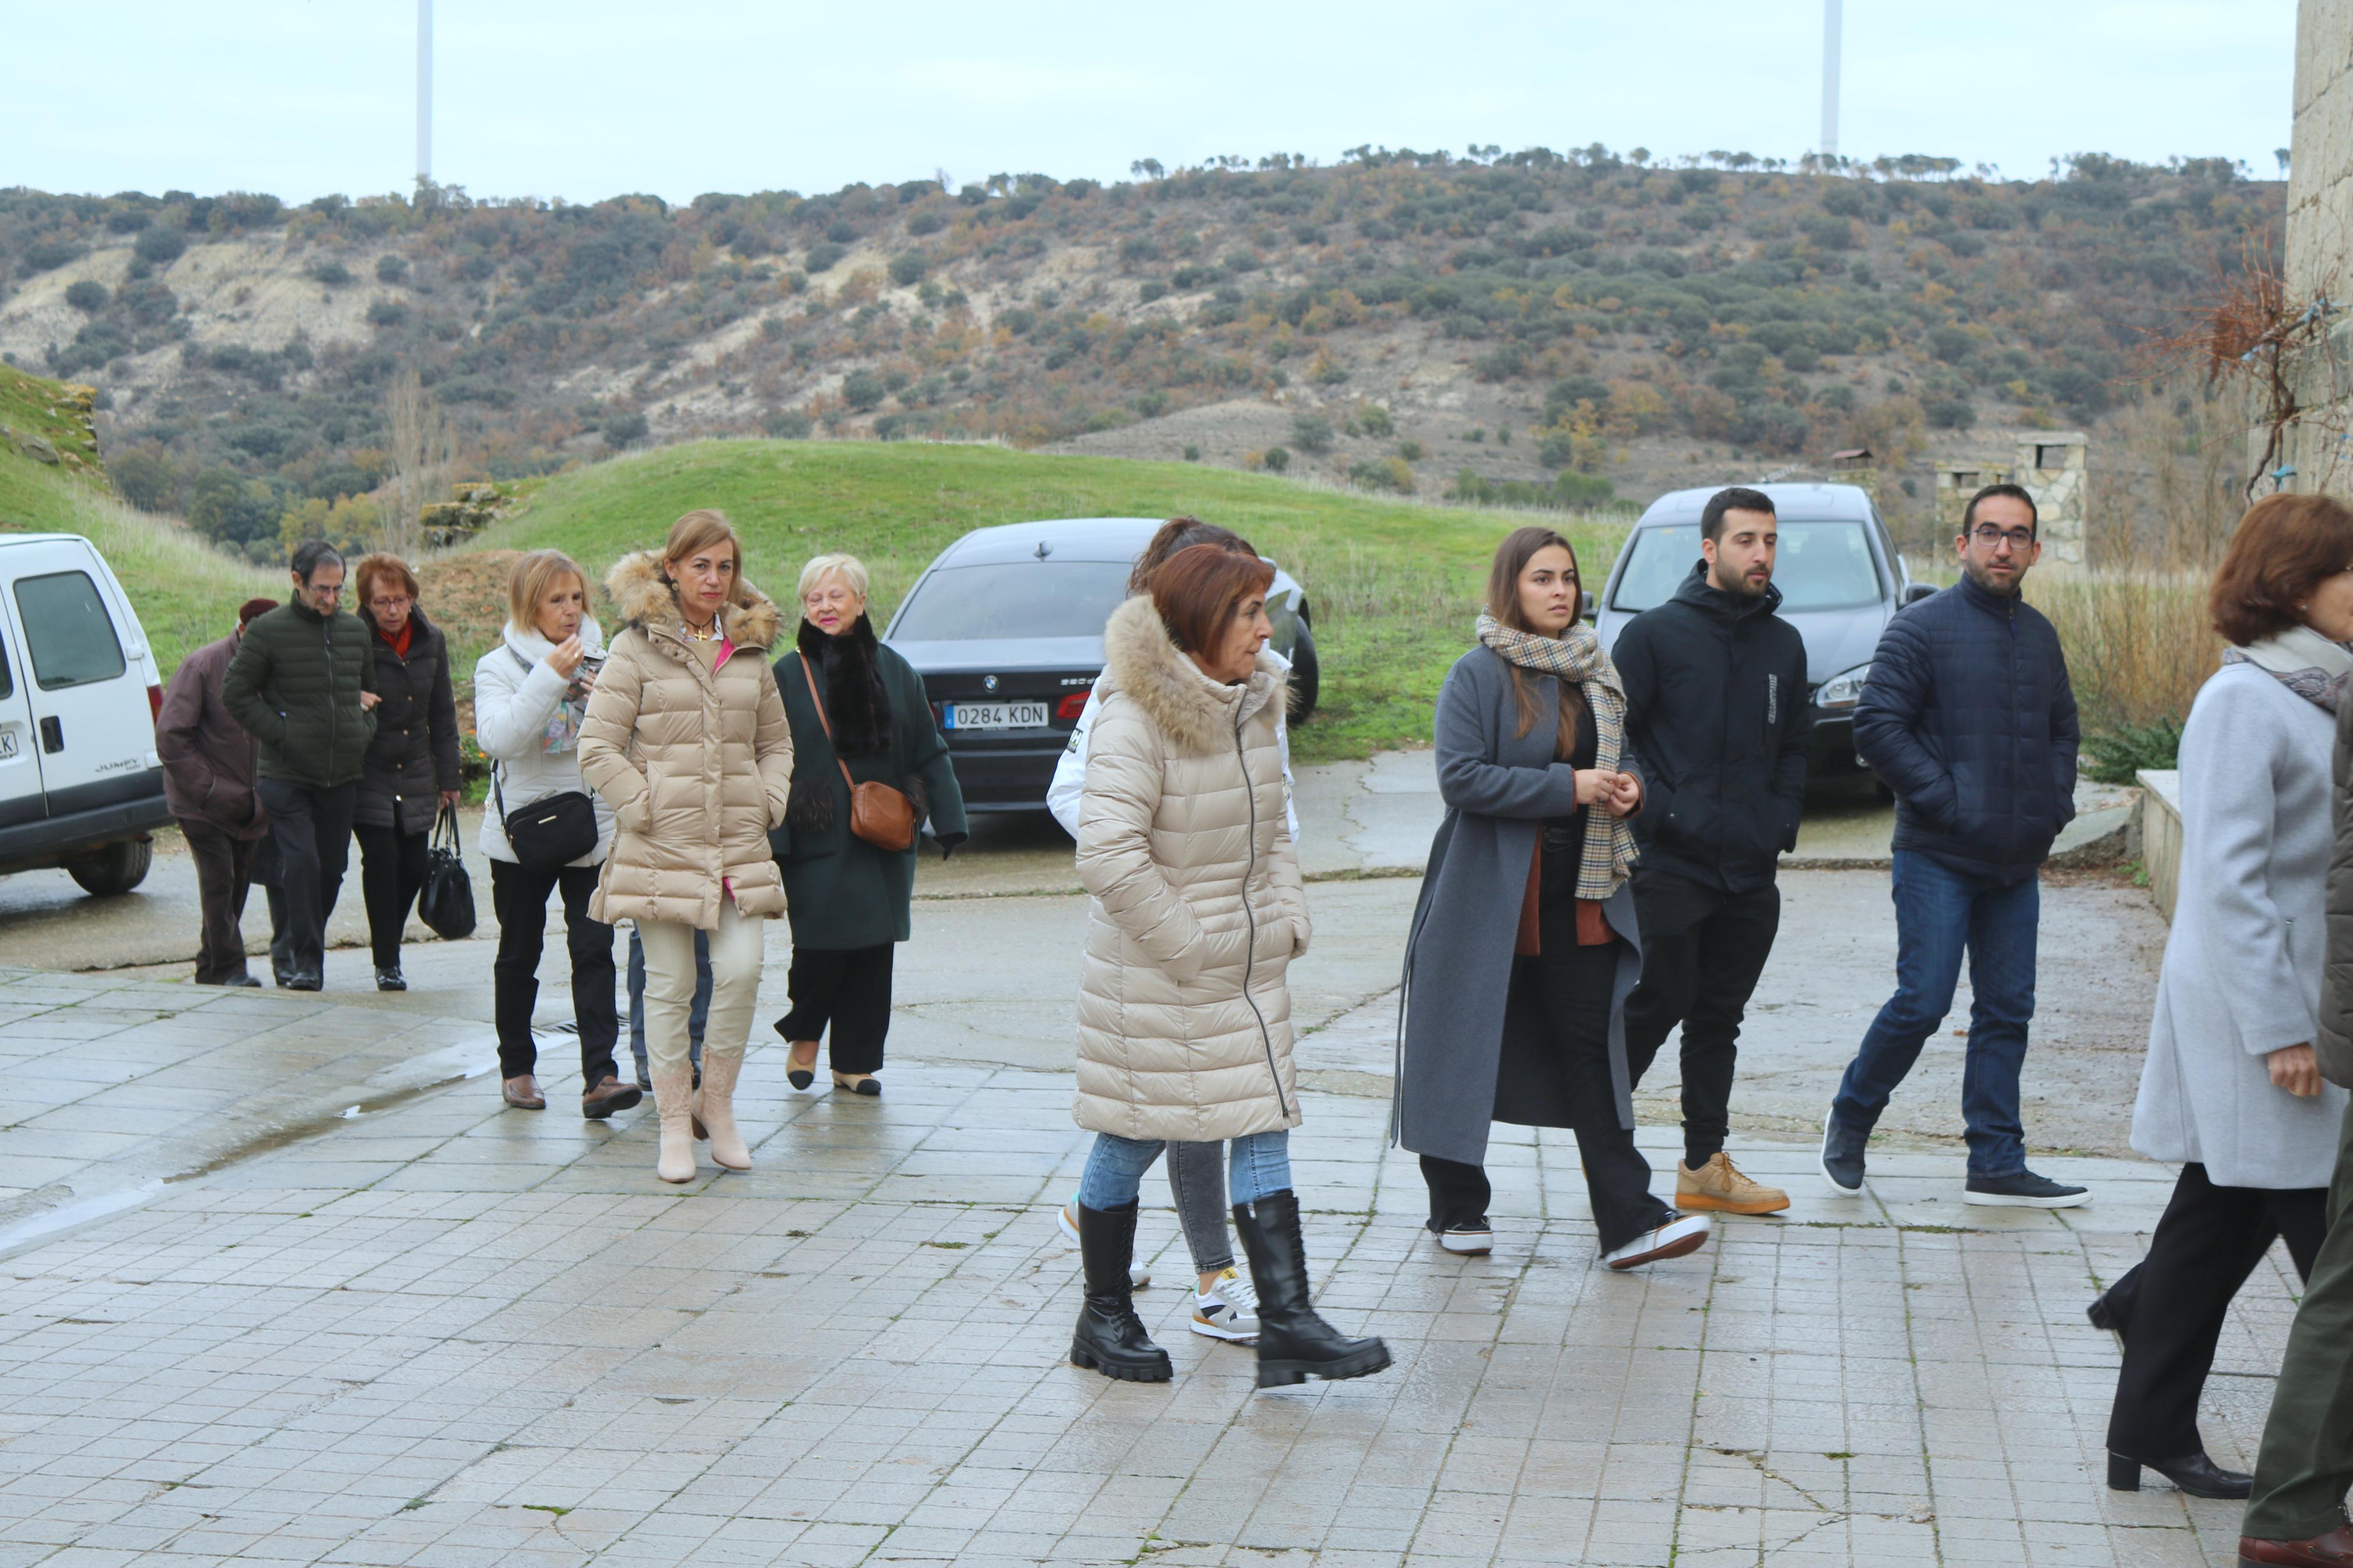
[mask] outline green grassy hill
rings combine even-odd
[[[1478,596],[1495,542],[1522,520],[1510,513],[1423,506],[1192,465],[1027,455],[991,447],[746,440],[686,444],[577,469],[529,487],[519,507],[448,566],[483,552],[561,547],[600,576],[625,551],[659,543],[675,517],[700,505],[723,509],[746,537],[748,580],[788,604],[800,565],[813,554],[842,550],[860,555],[872,572],[875,620],[883,620],[936,551],[974,527],[1055,516],[1194,514],[1240,531],[1306,584],[1323,666],[1323,706],[1293,742],[1306,762],[1428,741],[1430,704],[1446,667],[1469,645]],[[1588,579],[1598,586],[1623,534],[1622,525],[1546,514],[1576,542]],[[480,624],[449,604],[444,622]]]
[[[90,393],[0,365],[0,531],[79,533],[98,545],[129,594],[166,674],[189,650],[227,634],[238,604],[259,594],[282,597],[284,576],[235,561],[172,521],[123,505],[106,483],[88,419]],[[58,458],[52,463],[37,455],[45,448]]]

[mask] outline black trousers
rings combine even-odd
[[[1651,1194],[1649,1162],[1635,1146],[1633,1131],[1620,1123],[1609,1063],[1609,1037],[1611,993],[1619,948],[1614,944],[1582,948],[1548,942],[1545,956],[1515,958],[1512,981],[1551,1025],[1549,1058],[1539,1062],[1508,1043],[1498,1078],[1497,1121],[1524,1121],[1515,1110],[1530,1103],[1557,1105],[1577,1139],[1601,1250],[1611,1250],[1664,1222],[1672,1211]],[[1432,1230],[1484,1218],[1492,1190],[1482,1168],[1423,1154],[1419,1162],[1430,1195]],[[1540,1074],[1547,1083],[1520,1083]]]
[[[336,903],[347,865],[357,782],[333,786],[321,786],[264,777],[257,788],[269,816],[279,876],[271,903],[275,929],[271,947],[272,970],[280,983],[299,975],[322,976],[326,925]]]
[[[614,1053],[618,1032],[613,926],[589,918],[588,906],[597,885],[599,867],[565,867],[551,871],[530,870],[513,862],[491,860],[493,908],[501,929],[494,967],[494,1013],[502,1079],[534,1071],[537,1053],[531,1026],[539,990],[537,969],[543,952],[549,895],[560,888],[566,921],[572,991],[585,1088],[591,1089],[617,1071]]]
[[[1729,1100],[1736,1072],[1737,1038],[1745,1010],[1777,935],[1780,899],[1774,884],[1735,895],[1673,873],[1655,870],[1638,877],[1633,887],[1643,950],[1642,977],[1626,1005],[1625,1027],[1630,1070],[1638,1084],[1671,1031],[1681,1023],[1681,1089],[1686,1165],[1697,1169],[1721,1150],[1729,1130]]]
[[[2186,1164],[2142,1263],[2118,1279],[2106,1294],[2126,1322],[2123,1360],[2106,1440],[2111,1452],[2143,1460],[2169,1460],[2205,1451],[2197,1423],[2198,1407],[2231,1301],[2276,1239],[2284,1238],[2300,1275],[2308,1280],[2327,1230],[2327,1189],[2277,1190],[2218,1186],[2210,1181],[2202,1163]]]
[[[353,829],[362,852],[362,889],[368,917],[373,962],[375,968],[398,970],[403,934],[410,910],[424,882],[428,864],[429,830],[408,834],[395,827],[361,825]]]
[[[851,950],[819,950],[795,944],[788,977],[789,1012],[776,1026],[786,1040],[818,1040],[831,1026],[828,1054],[832,1070],[847,1074],[873,1074],[881,1069],[890,1019],[894,943]]]
[[[247,957],[241,921],[261,839],[238,837],[202,819],[179,819],[195,866],[200,899],[200,945],[194,978],[199,984],[223,984],[237,981],[247,974]]]

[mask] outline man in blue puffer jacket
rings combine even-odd
[[[1950,1007],[1966,949],[1974,989],[1963,1081],[1969,1204],[2056,1208],[2085,1203],[2089,1194],[2028,1171],[2020,1115],[2020,1077],[2033,1009],[2040,866],[2073,813],[2080,730],[2062,649],[2051,623],[2020,598],[2021,581],[2040,554],[2034,502],[2021,487],[1999,483],[1978,491],[1966,509],[1957,546],[1964,579],[1900,613],[1883,634],[1853,722],[1857,752],[1898,795],[1892,876],[1898,930],[1897,991],[1872,1023],[1827,1114],[1820,1165],[1835,1192],[1856,1196],[1863,1185],[1865,1142],[1879,1116]]]

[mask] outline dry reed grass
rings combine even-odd
[[[2218,666],[2222,643],[2207,620],[2208,574],[2191,572],[2147,573],[2104,571],[2031,578],[2027,598],[2051,619],[2061,638],[2086,731],[2125,725],[2144,725],[2185,718],[2199,688]]]

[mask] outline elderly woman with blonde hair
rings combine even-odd
[[[812,1086],[820,1040],[830,1027],[830,1070],[835,1088],[868,1097],[878,1095],[889,1021],[894,945],[907,941],[918,829],[927,817],[944,857],[967,837],[961,793],[920,678],[899,654],[878,642],[867,613],[869,574],[862,563],[849,554],[827,554],[809,561],[799,578],[800,623],[795,649],[776,660],[774,672],[790,725],[796,763],[785,826],[770,837],[786,888],[795,944],[788,984],[792,1010],[774,1026],[791,1047],[786,1077],[797,1090]],[[905,798],[907,828],[900,844],[862,823],[854,797],[861,786],[879,786]]]

